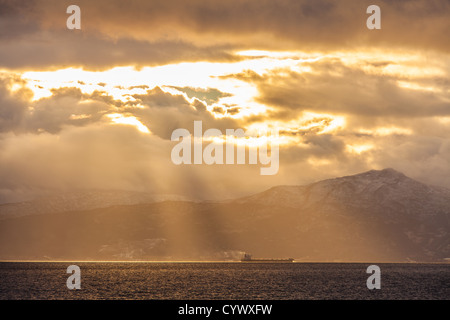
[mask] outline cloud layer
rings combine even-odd
[[[326,178],[368,170],[392,167],[422,181],[450,187],[450,118],[450,45],[448,41],[450,3],[446,1],[377,1],[382,11],[382,30],[369,31],[365,25],[368,1],[257,1],[238,0],[222,2],[202,1],[118,1],[77,1],[82,11],[82,31],[72,31],[65,28],[67,1],[0,1],[0,130],[0,202],[16,201],[53,192],[83,189],[121,189],[162,193],[177,193],[199,198],[228,198],[259,191],[279,184],[303,184]],[[281,140],[279,173],[274,176],[260,176],[259,165],[206,165],[176,166],[171,162],[170,153],[174,143],[170,139],[173,129],[184,128],[193,131],[193,123],[202,120],[204,130],[212,127],[222,131],[241,128],[250,132],[278,128]]]
[[[369,1],[295,0],[272,1],[268,0],[235,0],[220,2],[198,0],[186,2],[181,0],[161,1],[128,1],[125,7],[122,1],[78,1],[82,15],[82,31],[71,31],[66,29],[66,9],[72,2],[52,0],[19,1],[5,0],[0,3],[1,25],[0,41],[2,45],[0,56],[1,66],[9,68],[50,68],[68,66],[81,66],[92,69],[106,68],[115,65],[153,65],[172,62],[201,60],[220,61],[232,61],[239,58],[234,55],[234,51],[254,48],[274,50],[318,50],[322,51],[351,50],[366,48],[395,48],[431,50],[446,52],[450,50],[447,36],[450,25],[448,17],[450,6],[447,0],[377,1],[382,13],[382,30],[371,31],[366,28],[366,9],[374,1]],[[29,52],[33,52],[33,59],[29,59]]]

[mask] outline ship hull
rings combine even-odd
[[[242,259],[241,262],[248,263],[292,263],[293,261],[293,259],[254,259],[248,260]]]

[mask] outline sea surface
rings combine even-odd
[[[369,290],[366,285],[367,278],[371,275],[365,272],[370,264],[356,263],[298,263],[284,264],[262,263],[166,263],[130,262],[0,262],[0,299],[50,300],[54,299],[113,300],[119,299],[134,300],[146,299],[181,300],[219,299],[248,300],[309,300],[313,299],[326,300],[365,300],[369,299],[388,300],[406,300],[415,299],[450,300],[450,264],[377,264],[381,270],[381,289]],[[68,266],[74,264],[81,268],[81,290],[69,290],[66,285],[67,278],[71,275],[66,273]]]

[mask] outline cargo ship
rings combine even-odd
[[[247,252],[241,260],[241,262],[252,263],[291,263],[295,260],[291,258],[283,259],[266,259],[256,258],[258,259],[252,258],[253,257],[249,254]]]

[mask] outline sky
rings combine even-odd
[[[446,0],[374,1],[293,0],[167,1],[16,1],[0,0],[0,203],[20,201],[53,193],[77,190],[121,190],[184,195],[198,199],[226,199],[255,193],[277,185],[301,185],[332,177],[354,174],[373,169],[393,168],[426,183],[450,187],[450,2]],[[252,138],[276,130],[279,135],[273,140],[279,147],[279,171],[273,175],[260,175],[260,164],[175,165],[171,159],[171,152],[177,142],[171,140],[172,131],[182,127],[193,133],[194,121],[202,121],[203,129],[242,129]],[[68,30],[66,8],[74,3],[81,8],[81,30]],[[366,8],[373,3],[381,8],[381,30],[368,30]],[[262,144],[248,137],[234,141],[252,148]]]

